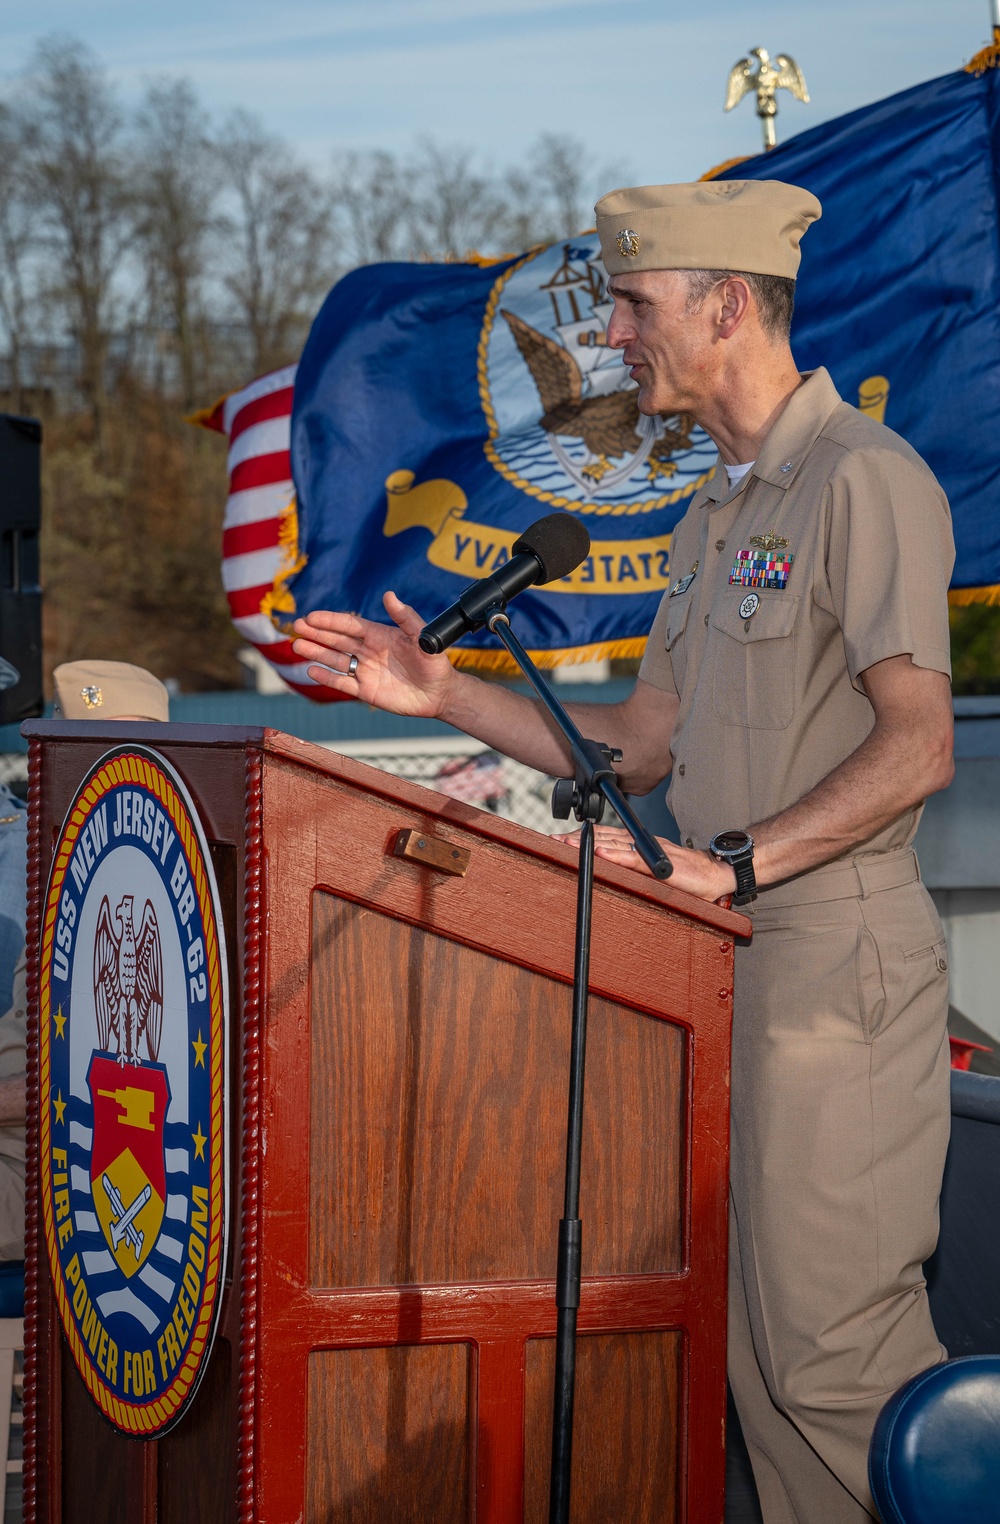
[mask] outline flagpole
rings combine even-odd
[[[995,30],[1000,28],[1000,0],[991,0],[991,5],[992,25]]]

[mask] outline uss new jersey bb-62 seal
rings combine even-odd
[[[228,1146],[226,1115],[228,1028],[226,952],[214,872],[195,806],[176,772],[158,753],[136,746],[109,752],[92,768],[67,813],[54,852],[41,929],[39,971],[40,1182],[44,1233],[60,1317],[74,1361],[94,1401],[114,1427],[129,1435],[152,1437],[175,1424],[196,1390],[210,1350],[218,1317],[226,1253]]]

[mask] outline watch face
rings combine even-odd
[[[712,844],[715,850],[728,853],[742,851],[751,845],[751,839],[745,831],[733,830],[716,834]]]

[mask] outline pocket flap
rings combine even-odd
[[[784,637],[791,633],[800,599],[799,595],[789,596],[783,592],[763,592],[759,594],[760,602],[755,612],[747,619],[740,614],[740,605],[747,596],[748,589],[734,586],[727,591],[736,596],[728,597],[713,610],[710,622],[712,626],[742,643]]]
[[[665,633],[665,649],[669,652],[684,629],[688,620],[692,599],[689,593],[669,601],[668,607],[668,615]]]

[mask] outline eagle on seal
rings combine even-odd
[[[119,1064],[140,1064],[139,1041],[144,1038],[147,1056],[153,1063],[157,1060],[162,1021],[163,999],[162,952],[156,914],[147,898],[137,933],[133,921],[133,896],[123,896],[112,919],[108,897],[102,897],[94,946],[94,987],[99,1040],[102,1052],[117,1052]]]
[[[550,434],[581,438],[594,460],[583,468],[583,474],[597,481],[611,469],[607,457],[624,457],[642,452],[644,441],[639,432],[640,418],[636,390],[619,390],[587,397],[583,395],[583,377],[580,369],[562,345],[532,327],[514,313],[501,309],[518,349],[534,379],[544,412],[539,425]],[[658,435],[647,450],[651,477],[673,474],[672,455],[691,446],[692,417],[683,413],[658,421]]]

